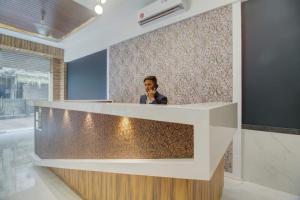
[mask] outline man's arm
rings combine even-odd
[[[167,97],[163,97],[161,100],[161,103],[159,104],[168,104],[168,100]]]
[[[140,96],[140,104],[146,104],[146,99],[144,95]]]
[[[162,99],[152,101],[151,104],[167,104],[168,102],[167,97],[163,96],[165,97],[160,98]]]

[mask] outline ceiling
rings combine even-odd
[[[155,1],[156,0],[126,0],[128,1],[120,0],[107,0],[107,1],[104,5],[104,11],[113,12],[113,10],[109,9],[108,6],[111,8],[114,8],[124,3],[126,3],[128,5],[132,6],[136,5],[136,4],[140,6],[144,6],[151,3]],[[97,3],[97,0],[72,0],[90,9],[94,9],[94,7]],[[108,9],[110,10],[107,10]]]
[[[66,62],[74,60],[107,48],[115,44],[154,30],[199,14],[222,6],[241,1],[242,0],[188,0],[190,5],[188,10],[179,14],[165,17],[145,26],[141,26],[138,24],[137,17],[138,10],[144,7],[155,0],[107,0],[103,7],[104,9],[103,15],[99,16],[86,27],[66,38],[62,41],[65,51],[64,57]],[[77,2],[92,9],[93,4],[93,0],[74,0]]]
[[[90,9],[74,1],[68,0],[0,0],[0,28],[3,28],[18,32],[41,37],[49,39],[58,40],[62,40],[71,33],[90,21],[95,17],[95,13]]]
[[[90,9],[93,9],[96,4],[97,4],[97,0],[72,0]]]
[[[140,26],[137,21],[137,11],[155,0],[109,0],[103,5],[104,11],[102,15],[94,17],[94,7],[98,0],[48,0],[50,2],[62,3],[64,4],[68,3],[77,5],[91,13],[92,17],[88,24],[84,26],[79,25],[80,28],[75,28],[76,31],[71,31],[72,34],[68,33],[58,40],[49,40],[49,36],[44,38],[40,37],[34,37],[37,35],[24,34],[24,32],[14,31],[11,27],[9,30],[1,28],[1,22],[3,10],[1,5],[19,2],[26,4],[27,1],[32,2],[40,2],[38,4],[46,0],[0,0],[0,34],[4,34],[9,35],[23,39],[40,43],[65,49],[65,61],[68,62],[107,48],[112,45],[137,36],[157,29],[179,21],[219,7],[233,3],[243,1],[241,0],[188,0],[190,3],[190,7],[186,12],[159,20],[152,24],[145,26]],[[54,13],[62,15],[61,17],[51,16],[56,20],[58,24],[62,23],[68,25],[67,21],[62,19],[66,14],[71,12],[75,19],[78,19],[85,24],[84,16],[81,12],[75,11],[69,5],[66,9],[58,9],[65,11]],[[48,20],[46,15],[46,21]]]

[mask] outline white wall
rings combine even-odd
[[[241,146],[241,132],[242,110],[242,56],[242,52],[241,43],[242,37],[241,32],[242,34],[241,25],[241,2],[237,2],[232,5],[232,24],[233,52],[233,67],[232,65],[233,73],[233,102],[238,102],[238,128],[235,135],[233,139],[233,151],[232,172],[235,177],[241,178],[242,174],[241,167],[242,163]]]
[[[239,1],[241,0],[190,0],[191,7],[187,12],[165,19],[143,27],[139,26],[137,22],[137,13],[140,8],[144,6],[145,3],[150,1],[132,0],[125,1],[123,0],[117,0],[115,1],[107,1],[107,2],[104,8],[105,13],[101,16],[97,17],[90,25],[65,39],[63,42],[65,49],[65,59],[67,62],[90,54],[104,49],[112,45],[136,36],[156,29],[167,25],[187,18],[204,12],[209,10],[235,2]]]
[[[243,152],[242,156],[243,160],[243,179],[247,181],[256,183],[270,187],[279,190],[298,195],[300,195],[300,135],[295,135],[249,130],[242,130],[242,144]]]

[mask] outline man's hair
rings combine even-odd
[[[144,78],[144,83],[146,80],[150,80],[154,82],[154,86],[157,88],[158,87],[157,80],[156,76],[148,76]]]

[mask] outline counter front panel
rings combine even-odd
[[[39,107],[35,107],[36,111],[40,111],[41,127],[35,129],[35,153],[42,159],[163,159],[190,158],[194,158],[194,129],[193,125],[166,122],[133,118],[102,114],[43,107],[39,110]]]

